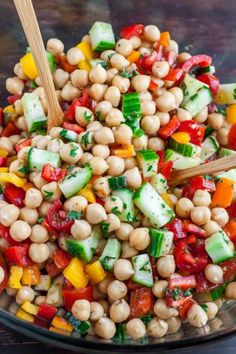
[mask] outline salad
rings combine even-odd
[[[154,25],[133,24],[122,29],[116,38],[110,23],[96,22],[76,46],[64,52],[64,44],[57,38],[48,39],[46,52],[60,104],[64,112],[63,125],[47,131],[47,103],[30,47],[14,67],[15,76],[6,80],[8,106],[1,108],[0,153],[0,292],[6,291],[14,300],[9,310],[21,319],[47,328],[51,331],[67,335],[75,333],[82,336],[87,334],[120,341],[130,339],[138,340],[146,336],[158,338],[178,331],[184,321],[195,327],[201,327],[214,318],[225,300],[236,300],[236,262],[235,253],[236,231],[236,170],[224,171],[214,175],[197,176],[174,188],[170,183],[171,171],[185,169],[236,153],[236,84],[220,84],[209,56],[178,52],[178,44],[170,38],[169,32],[162,32]]]

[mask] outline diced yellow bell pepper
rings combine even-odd
[[[71,333],[73,330],[73,326],[69,323],[63,318],[58,316],[55,316],[52,321],[51,324],[53,326],[64,331]]]
[[[83,53],[85,57],[85,58],[87,61],[91,60],[93,56],[93,52],[91,46],[88,42],[80,42],[76,47],[80,49]]]
[[[0,157],[7,157],[8,153],[6,150],[2,149],[0,149]]]
[[[36,78],[37,78],[38,74],[37,68],[35,63],[34,60],[33,56],[31,52],[28,52],[30,53],[26,53],[20,60],[20,63],[23,71],[26,76],[33,80]]]
[[[22,178],[20,178],[15,174],[10,172],[10,173],[5,172],[1,172],[0,175],[0,182],[8,182],[13,184],[18,187],[23,187],[26,182],[26,179]]]
[[[89,62],[85,60],[81,60],[83,61],[80,61],[78,65],[79,69],[88,71],[88,73],[91,69],[91,66]]]
[[[190,135],[188,133],[184,132],[178,132],[173,134],[172,134],[171,138],[175,140],[177,142],[183,144],[188,144],[190,141]]]
[[[28,301],[25,301],[21,307],[21,309],[28,313],[29,314],[33,315],[37,315],[39,310],[39,306],[35,305]]]
[[[14,155],[7,158],[7,166],[11,166],[10,165],[13,161],[17,160],[17,155]]]
[[[97,202],[96,201],[95,193],[93,192],[92,185],[90,184],[88,184],[85,188],[81,189],[78,193],[79,196],[81,196],[85,197],[88,201],[88,202],[93,203]]]
[[[32,315],[25,312],[25,311],[21,309],[20,308],[16,314],[17,317],[28,322],[29,322],[33,323],[34,321],[34,316],[32,316]]]
[[[15,109],[13,105],[9,105],[5,107],[4,106],[3,113],[7,113],[14,114],[15,113]]]
[[[22,281],[21,281],[23,285],[35,285],[39,284],[40,280],[40,272],[38,264],[34,264],[36,265],[28,266],[28,267],[23,269],[23,272]]]
[[[8,286],[15,289],[19,289],[23,286],[21,284],[21,280],[23,273],[23,268],[21,267],[15,266],[11,266],[10,269],[10,276],[8,282]]]
[[[0,173],[3,172],[9,172],[9,168],[7,167],[0,167]]]
[[[70,332],[65,331],[61,329],[51,326],[50,325],[49,331],[63,335],[68,336],[70,335]]]
[[[89,278],[93,284],[96,284],[103,280],[106,276],[106,273],[103,268],[99,260],[96,261],[90,264],[86,265],[85,270]]]
[[[169,196],[167,193],[165,193],[161,194],[161,196],[162,198],[171,209],[174,209],[174,205]]]
[[[65,277],[66,278],[70,281],[75,288],[80,289],[86,287],[87,283],[88,285],[89,280],[83,270],[84,264],[82,261],[75,257],[74,259],[73,257],[69,264],[64,270],[63,273]]]
[[[132,144],[127,144],[129,145],[125,145],[120,148],[116,149],[112,149],[112,155],[113,155],[123,158],[127,158],[135,156],[135,152],[134,147]]]
[[[226,111],[227,121],[231,124],[235,124],[236,122],[236,104],[231,104],[233,105],[229,105],[226,109]]]

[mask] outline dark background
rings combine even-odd
[[[189,50],[193,54],[197,53],[212,55],[217,71],[217,75],[222,83],[236,82],[236,0],[123,0],[33,0],[45,42],[49,37],[58,37],[64,42],[66,49],[78,43],[81,36],[87,33],[93,22],[97,20],[111,22],[116,31],[125,24],[135,23],[157,24],[161,31],[171,31],[171,37],[179,43],[181,51]],[[14,76],[13,69],[14,65],[24,53],[26,44],[22,30],[11,0],[0,0],[0,58],[1,62],[0,79],[0,99],[5,97],[4,87],[6,77]],[[66,354],[66,350],[49,347],[11,331],[0,325],[0,354],[12,354],[49,353]],[[200,354],[235,353],[236,347],[236,337],[219,343],[178,351],[179,354],[189,353],[193,350]]]

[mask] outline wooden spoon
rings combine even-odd
[[[218,172],[222,171],[226,171],[233,168],[236,168],[236,155],[232,155],[230,156],[221,158],[211,162],[204,164],[191,168],[184,170],[176,170],[172,172],[170,181],[170,185],[174,186],[179,184],[189,178],[192,177],[199,175],[209,174]]]
[[[64,114],[59,104],[56,93],[51,73],[47,59],[43,42],[41,34],[35,13],[32,2],[31,0],[13,0],[22,25],[25,34],[33,55],[39,74],[40,78],[45,94],[47,102],[48,114],[48,131],[55,126],[60,126],[62,123]]]

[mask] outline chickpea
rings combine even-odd
[[[111,213],[107,215],[107,223],[109,224],[108,228],[108,232],[110,233],[119,229],[120,227],[121,222],[120,221],[119,217],[116,215]]]
[[[141,121],[141,126],[143,130],[144,130],[147,135],[156,135],[160,127],[160,120],[158,116],[154,115],[148,115],[144,117],[143,117]]]
[[[49,183],[44,185],[41,189],[42,194],[44,197],[44,198],[49,200],[50,202],[55,201],[55,200],[60,198],[62,193],[57,182],[51,182]]]
[[[20,62],[16,64],[15,64],[14,68],[14,72],[17,77],[22,80],[26,80],[28,79],[24,72],[23,71],[22,67],[20,63]]]
[[[22,101],[23,100],[19,99],[15,101],[14,104],[15,112],[18,116],[22,116],[24,114],[23,110]]]
[[[49,141],[47,145],[47,150],[50,151],[54,152],[59,153],[59,152],[61,148],[64,144],[62,141],[63,140],[57,139],[53,139]]]
[[[124,124],[121,124],[119,127],[114,130],[114,138],[116,143],[119,144],[130,144],[133,136],[133,133],[130,127]]]
[[[42,149],[46,149],[47,146],[49,141],[51,140],[51,137],[49,136],[45,136],[41,137],[39,140],[38,138],[37,144],[37,148]]]
[[[107,288],[107,293],[110,299],[114,300],[115,301],[123,298],[126,296],[128,289],[127,291],[127,286],[122,282],[118,280],[112,280],[114,281],[110,282]]]
[[[35,294],[34,290],[28,286],[23,286],[23,287],[19,289],[16,295],[16,303],[19,305],[21,305],[26,301],[32,302],[34,300]]]
[[[112,320],[116,323],[120,323],[123,322],[129,317],[130,313],[130,308],[128,304],[124,299],[119,299],[121,300],[117,300],[114,302],[112,304],[109,311],[111,320]]]
[[[3,208],[3,207],[8,205],[9,204],[5,201],[4,200],[0,200],[0,209]]]
[[[145,92],[147,91],[150,83],[150,76],[144,75],[137,75],[132,78],[131,83],[136,92],[140,93]]]
[[[71,143],[64,144],[60,149],[60,155],[63,161],[67,162],[69,164],[75,164],[81,159],[83,152],[83,151],[80,145],[74,142],[69,142]]]
[[[175,271],[175,266],[176,268],[174,257],[171,255],[165,255],[158,258],[157,263],[157,269],[159,274],[164,278],[169,278]]]
[[[192,118],[192,117],[189,111],[186,110],[182,108],[178,108],[177,111],[177,116],[179,121],[181,122],[187,120],[191,120]]]
[[[103,314],[104,314],[104,310],[101,304],[97,302],[94,302],[94,301],[90,303],[90,320],[95,321],[100,320],[98,319],[102,318]]]
[[[122,70],[129,66],[130,63],[129,62],[123,55],[116,53],[110,58],[110,61],[111,65],[114,69],[115,68],[120,71],[121,70]]]
[[[55,38],[52,38],[47,41],[47,51],[48,51],[54,55],[56,56],[57,55],[63,53],[64,49],[64,45],[59,39]]]
[[[117,107],[118,106],[120,102],[121,96],[120,90],[115,86],[109,86],[104,95],[105,100],[109,101],[112,105],[113,107]]]
[[[117,238],[123,241],[127,241],[129,240],[129,236],[131,232],[132,230],[133,232],[133,228],[130,224],[126,223],[121,223],[120,227],[117,231],[116,229],[116,234]]]
[[[200,328],[203,326],[205,326],[208,320],[207,314],[206,313],[199,304],[194,304],[189,310],[187,314],[187,318],[189,322],[192,326]]]
[[[212,283],[215,284],[219,284],[221,281],[223,277],[223,271],[221,267],[217,265],[211,264],[209,264],[205,267],[204,272],[204,273],[207,279],[208,280]]]
[[[6,81],[6,88],[8,92],[14,95],[21,95],[23,91],[24,87],[24,83],[21,79],[16,76],[15,77],[9,78]]]
[[[14,241],[19,242],[26,240],[30,236],[31,232],[31,228],[27,222],[19,220],[17,220],[11,224],[10,230],[10,234]]]
[[[204,206],[196,206],[198,207],[194,207],[191,211],[191,218],[193,222],[197,225],[203,225],[210,221],[211,217],[211,213],[209,208]]]
[[[138,165],[136,159],[133,157],[129,158],[126,158],[124,162],[125,162],[125,169],[126,171],[132,169]]]
[[[108,179],[107,177],[100,177],[95,180],[93,184],[93,187],[98,197],[103,198],[104,198],[108,197],[111,191],[109,186]]]
[[[170,114],[167,112],[163,112],[157,111],[156,114],[158,117],[160,121],[160,126],[163,126],[169,123],[170,119]]]
[[[150,238],[149,233],[147,228],[137,228],[133,230],[132,230],[129,236],[130,245],[137,249],[138,250],[143,250],[147,248],[150,242]]]
[[[107,216],[105,210],[100,204],[96,203],[92,203],[88,205],[86,209],[86,217],[87,221],[91,224],[98,224],[103,221],[107,220]]]
[[[84,299],[85,300],[76,300],[73,304],[71,311],[74,317],[79,320],[81,321],[85,321],[89,319],[90,315],[90,303],[89,301]]]
[[[30,181],[34,183],[35,186],[39,189],[40,189],[45,185],[47,184],[47,181],[43,179],[40,172],[32,172],[29,176]]]
[[[100,144],[108,145],[114,143],[114,136],[113,132],[110,128],[106,127],[102,127],[102,128],[96,131],[95,130],[94,137],[95,141]]]
[[[148,136],[144,134],[140,137],[134,138],[132,140],[132,144],[134,145],[135,151],[139,151],[147,148],[148,140]]]
[[[204,226],[203,224],[203,227],[206,232],[206,236],[208,237],[217,232],[221,230],[221,229],[217,222],[216,222],[212,220],[208,221]]]
[[[118,74],[118,70],[115,68],[111,68],[107,70],[107,80],[106,82],[110,85],[111,85],[113,78]]]
[[[49,237],[47,230],[47,229],[42,226],[43,225],[35,224],[37,225],[33,225],[31,231],[30,240],[35,243],[44,243],[48,241]]]
[[[120,90],[121,93],[126,93],[128,91],[130,84],[130,80],[127,78],[123,77],[119,75],[115,75],[112,80],[112,85],[116,87]]]
[[[211,201],[211,196],[209,192],[202,190],[196,190],[193,197],[193,202],[195,206],[206,206],[206,207],[210,205]]]
[[[131,246],[129,242],[126,241],[122,243],[122,250],[121,257],[125,259],[127,259],[137,255],[139,253],[137,249]]]
[[[95,156],[97,157],[93,157],[90,161],[90,165],[93,171],[93,174],[96,175],[103,175],[105,172],[109,167],[105,160],[101,157]]]
[[[71,82],[69,80],[64,86],[61,91],[61,96],[63,100],[68,101],[72,101],[76,98],[79,97],[80,93],[79,89],[77,87],[73,86]]]
[[[77,106],[75,110],[75,117],[76,121],[79,125],[84,127],[88,125],[88,124],[94,120],[94,116],[92,111],[89,109],[85,107],[83,107]]]
[[[174,94],[176,106],[178,107],[181,103],[183,100],[183,92],[181,88],[177,87],[175,87],[171,88],[168,92],[170,92],[173,96]]]
[[[60,68],[57,68],[53,74],[53,79],[56,89],[61,89],[66,85],[69,80],[69,73]]]
[[[140,37],[136,36],[131,36],[133,37],[129,37],[131,38],[129,39],[132,44],[133,49],[138,49],[141,45],[141,41]]]
[[[104,120],[112,109],[112,104],[108,101],[105,100],[98,103],[95,109],[95,112],[98,118]]]
[[[98,121],[94,121],[90,123],[87,126],[87,132],[95,133],[94,132],[98,130],[99,130],[103,127],[101,123]],[[92,135],[93,138],[93,133]]]
[[[34,208],[32,209],[39,207],[43,200],[43,196],[41,192],[37,189],[33,188],[29,188],[31,189],[27,190],[25,197],[25,203],[26,207],[30,208]]]
[[[107,85],[97,84],[99,83],[95,83],[90,87],[89,94],[92,98],[98,102],[102,100],[106,91],[108,87]]]
[[[0,149],[6,150],[8,154],[11,154],[14,150],[14,146],[12,142],[9,138],[5,137],[1,137],[0,140]]]
[[[148,146],[147,144],[148,149],[151,149],[155,151],[162,150],[164,150],[165,146],[165,144],[163,140],[161,138],[157,137],[153,137],[148,140]]]
[[[9,137],[9,138],[14,145],[15,145],[20,142],[22,141],[21,136],[19,135],[13,135]]]
[[[116,261],[114,265],[114,274],[117,279],[121,281],[128,280],[134,273],[134,271],[132,265],[130,261],[125,259],[120,259]]]
[[[100,337],[106,339],[110,339],[114,337],[116,331],[116,327],[114,322],[110,319],[106,317],[101,317],[95,324],[95,333]]]
[[[236,281],[235,281],[228,283],[226,287],[225,295],[227,299],[234,300],[236,300]]]
[[[23,168],[25,165],[25,164],[24,160],[19,159],[12,161],[9,167],[9,172],[13,172],[14,173],[18,176],[21,177],[25,177],[25,174],[21,172],[18,171]]]
[[[112,127],[116,127],[120,125],[121,123],[125,121],[124,116],[123,118],[123,114],[119,109],[113,108],[112,108],[106,117],[105,120],[108,126]]]
[[[166,333],[170,334],[178,332],[179,328],[180,329],[182,322],[180,318],[178,317],[172,317],[168,319],[167,318],[168,332]]]
[[[127,322],[126,329],[129,336],[134,339],[139,339],[145,336],[146,333],[146,329],[144,324],[143,321],[137,318],[135,318]]]
[[[156,61],[152,66],[152,72],[154,76],[160,79],[164,78],[168,73],[170,68],[169,63],[166,61]]]
[[[214,130],[218,130],[223,127],[224,121],[224,116],[222,114],[218,113],[210,113],[208,116],[207,121],[208,119],[208,123]]]
[[[82,196],[75,196],[66,200],[66,201],[64,204],[63,209],[66,211],[74,211],[81,212],[85,210],[88,204],[88,202],[86,198]]]
[[[152,101],[152,94],[148,91],[144,92],[139,93],[140,102],[147,101]]]
[[[40,244],[36,243],[32,243],[29,248],[29,255],[32,260],[37,263],[41,263],[46,261],[49,258],[50,254],[49,248],[47,244],[43,243]]]
[[[208,320],[210,320],[214,319],[216,315],[218,312],[218,306],[213,302],[208,302],[204,303],[206,309],[206,313],[208,318]]]
[[[190,54],[186,52],[183,52],[179,54],[177,58],[178,63],[182,63],[191,58],[191,55]]]
[[[88,162],[89,164],[89,162],[93,156],[91,153],[86,152],[84,153],[83,154],[80,160],[80,164],[83,166],[85,166]]]
[[[171,39],[170,38],[169,45],[167,48],[167,50],[172,50],[176,53],[178,54],[178,46],[177,42]]]
[[[4,226],[8,227],[10,226],[17,220],[20,213],[19,208],[14,205],[10,204],[9,205],[3,206],[0,210],[0,224],[2,224]]]
[[[142,178],[138,168],[137,167],[133,167],[135,168],[130,169],[124,173],[125,178],[126,176],[128,186],[131,188],[135,189],[139,188],[142,183]]]
[[[67,60],[70,65],[77,65],[80,61],[85,60],[85,57],[83,53],[79,48],[73,47],[68,50],[66,56]]]
[[[140,51],[141,55],[151,55],[151,49],[149,48],[144,47],[143,44],[143,40],[141,43],[141,47],[139,49],[139,53]],[[148,42],[145,42],[145,46],[147,43]]]
[[[60,138],[60,133],[62,130],[62,128],[60,127],[54,127],[50,129],[49,135],[50,135],[52,139]]]
[[[179,217],[184,218],[189,218],[192,210],[193,210],[194,206],[191,200],[187,198],[181,198],[177,201],[176,206],[176,212]]]
[[[141,112],[143,116],[152,115],[156,112],[156,106],[154,101],[146,100],[145,100],[141,102]]]
[[[107,145],[97,144],[95,145],[94,145],[92,149],[92,154],[93,152],[94,157],[97,157],[105,159],[110,155],[110,150],[108,146]]]
[[[168,282],[165,280],[156,280],[154,285],[152,289],[153,294],[158,298],[164,298],[165,296],[165,291],[168,285]]]
[[[229,216],[227,212],[224,208],[216,207],[211,210],[211,217],[213,221],[217,222],[217,224],[221,227],[225,226],[228,222],[229,220]]]
[[[20,215],[19,217],[20,219],[25,221],[31,225],[37,223],[38,215],[38,213],[36,209],[32,209],[25,207],[20,209]]]
[[[125,57],[127,57],[131,52],[133,48],[132,42],[130,40],[124,39],[120,39],[116,44],[115,49],[117,53]]]
[[[75,220],[74,223],[71,228],[71,233],[73,237],[77,240],[83,240],[87,238],[88,238],[91,233],[92,230],[90,224],[85,220]]]
[[[112,211],[112,210],[116,209],[117,211],[121,213],[123,210],[123,204],[122,200],[119,197],[113,196],[109,197],[105,200],[105,202],[104,207],[107,213],[111,213]]]
[[[73,85],[78,88],[81,89],[87,86],[89,81],[88,71],[84,70],[77,69],[70,74],[70,78]]]
[[[35,305],[39,306],[44,303],[46,303],[46,296],[44,296],[40,295],[42,296],[37,296],[35,299],[34,304],[35,302]]]
[[[106,160],[107,164],[109,165],[109,169],[107,170],[107,174],[113,176],[117,176],[121,175],[124,171],[125,166],[124,161],[124,159],[116,156],[109,156]]]
[[[157,109],[161,111],[162,112],[168,112],[176,108],[175,97],[172,93],[168,92],[164,92],[160,97],[158,97],[156,101]]]
[[[107,294],[107,290],[109,285],[113,280],[113,278],[109,275],[107,276],[106,276],[103,280],[98,283],[98,288],[101,293],[106,294]]]
[[[92,83],[97,83],[102,84],[106,81],[107,77],[107,74],[105,69],[99,64],[98,64],[90,70],[89,74],[89,78]]]
[[[160,31],[157,26],[153,25],[148,25],[146,26],[145,26],[143,34],[145,39],[148,41],[153,42],[159,41],[160,37]]]
[[[229,128],[225,128],[224,127],[220,128],[217,132],[217,138],[220,144],[220,145],[225,146],[229,145],[228,144],[228,140]]]
[[[154,317],[148,324],[147,328],[147,332],[150,337],[159,338],[163,337],[167,332],[168,328],[167,322],[163,320],[159,319],[156,317]]]
[[[207,120],[208,112],[208,107],[206,107],[202,109],[194,118],[194,120],[198,122],[198,123],[202,123],[206,121]]]

